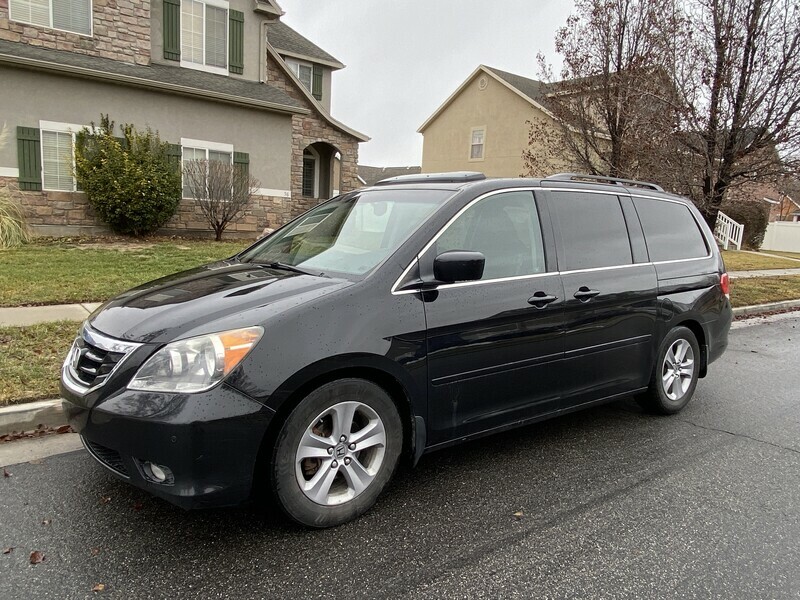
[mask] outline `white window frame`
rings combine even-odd
[[[302,83],[299,70],[301,66],[310,68],[311,70],[310,86],[306,88],[308,92],[313,95],[314,71],[314,64],[310,62],[288,57],[284,59],[287,65],[298,80]],[[302,85],[306,87],[305,84]]]
[[[231,157],[231,164],[233,164],[234,145],[230,144],[208,141],[185,138],[181,138],[181,194],[183,199],[193,199],[193,196],[183,196],[184,185],[183,176],[183,165],[184,161],[183,156],[185,148],[200,149],[205,150],[206,154],[205,160],[208,160],[208,152],[213,151],[229,153]]]
[[[486,144],[486,126],[477,126],[471,128],[470,132],[468,154],[468,162],[479,162],[485,160]],[[483,135],[481,147],[481,156],[476,158],[472,158],[472,149],[475,144],[473,144],[473,137],[476,131],[481,131]]]
[[[53,26],[53,0],[49,0],[49,25],[43,25],[22,20],[14,19],[11,18],[11,5],[15,0],[9,0],[8,5],[8,17],[10,21],[21,23],[36,27],[42,27],[56,31],[59,31],[76,35],[86,38],[93,38],[93,0],[89,0],[90,32],[86,34],[59,28]]]
[[[180,65],[186,68],[203,71],[216,74],[229,75],[230,61],[230,8],[228,0],[194,0],[202,3],[204,5],[203,14],[203,46],[202,50],[203,60],[203,64],[188,61],[183,59],[183,29],[181,24],[180,33],[180,42],[181,54]],[[225,9],[227,11],[226,24],[226,45],[225,49],[226,57],[226,65],[224,68],[205,64],[206,57],[205,53],[206,45],[206,7],[210,5],[217,8]],[[181,20],[183,17],[182,10],[183,6],[181,2]]]
[[[64,192],[77,192],[77,182],[74,174],[75,168],[75,142],[76,134],[88,126],[73,124],[40,120],[39,124],[40,136],[41,169],[40,174],[43,191]],[[45,187],[44,168],[44,136],[42,135],[45,131],[57,133],[70,133],[72,137],[72,177],[73,185],[71,190],[64,190]]]

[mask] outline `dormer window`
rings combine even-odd
[[[181,0],[181,50],[180,59],[183,66],[224,74],[228,73],[228,2],[224,0]]]
[[[291,58],[285,58],[286,64],[307,90],[318,100],[322,100],[322,69],[320,65]]]
[[[11,20],[23,23],[80,34],[86,36],[92,36],[92,0],[9,0],[9,15]]]

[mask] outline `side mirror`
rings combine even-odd
[[[453,250],[441,254],[436,257],[434,261],[434,275],[436,280],[449,283],[464,281],[473,281],[481,279],[484,270],[485,262],[485,257],[482,253],[474,251],[469,251]]]

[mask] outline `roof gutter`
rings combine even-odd
[[[102,80],[125,85],[156,90],[194,97],[200,97],[230,104],[270,110],[290,114],[307,114],[311,112],[307,109],[254,99],[198,88],[150,80],[134,76],[110,73],[109,72],[48,61],[21,57],[0,53],[0,64],[19,65],[41,70],[98,80]]]

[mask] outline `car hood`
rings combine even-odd
[[[99,308],[88,320],[91,327],[111,337],[146,343],[165,343],[182,337],[260,324],[273,313],[282,311],[351,285],[349,280],[309,275],[232,260],[210,264],[155,280],[125,292]]]

